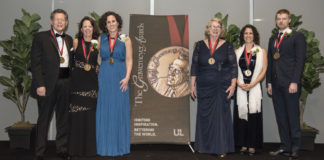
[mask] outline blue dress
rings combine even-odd
[[[228,93],[226,93],[227,88],[231,85],[231,80],[237,77],[237,67],[236,56],[234,52],[232,44],[228,42],[226,42],[217,49],[212,56],[215,60],[215,64],[211,65],[207,62],[210,57],[210,51],[203,40],[198,42],[194,51],[192,59],[191,76],[196,76],[196,84],[198,105],[197,108],[196,131],[195,138],[195,150],[201,153],[216,154],[223,154],[231,152],[234,152],[234,142],[233,129],[230,106],[230,99],[227,99]]]
[[[125,64],[126,50],[125,42],[121,41],[120,38],[117,39],[115,45],[112,57],[114,58],[114,63],[109,65],[108,60],[110,57],[110,50],[108,42],[108,38],[107,34],[103,34],[99,37],[101,38],[100,45],[100,55],[102,60],[98,76],[98,88],[99,86],[98,96],[96,118],[96,128],[97,154],[103,156],[118,156],[126,154],[130,152],[130,116],[129,93],[128,89],[124,92],[121,91],[120,86],[121,86],[120,82],[126,75],[126,68]]]

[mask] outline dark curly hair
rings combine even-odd
[[[106,27],[106,25],[107,17],[111,15],[115,17],[117,22],[118,22],[119,26],[118,24],[118,31],[121,31],[122,26],[123,22],[121,16],[118,14],[114,12],[110,11],[109,11],[107,12],[106,12],[100,17],[99,24],[100,29],[105,33],[108,33],[108,31]]]
[[[259,45],[260,43],[260,39],[259,34],[256,28],[257,27],[255,27],[252,25],[248,24],[246,25],[241,29],[240,34],[239,41],[240,39],[240,44],[241,46],[245,43],[244,38],[244,33],[247,28],[248,28],[252,29],[253,35],[253,40],[255,44]]]
[[[81,39],[83,38],[83,34],[81,30],[82,27],[85,20],[86,22],[86,20],[90,21],[91,24],[93,28],[93,33],[92,37],[93,39],[97,39],[99,35],[99,32],[96,24],[94,20],[94,19],[91,18],[87,16],[85,16],[80,22],[78,26],[78,33],[76,34],[76,38]]]

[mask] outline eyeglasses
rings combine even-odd
[[[59,22],[60,21],[65,22],[67,20],[64,18],[54,18],[53,21],[55,22]]]
[[[210,26],[210,28],[215,29],[221,29],[223,27],[219,26],[212,26],[214,25]]]

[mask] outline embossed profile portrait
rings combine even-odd
[[[148,64],[147,71],[148,69],[148,80],[152,88],[161,95],[166,97],[175,98],[179,98],[187,95],[190,93],[189,84],[189,53],[188,49],[183,47],[177,46],[172,46],[163,49],[157,52],[151,59]]]

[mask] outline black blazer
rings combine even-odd
[[[295,83],[300,84],[301,78],[303,73],[306,54],[306,43],[304,35],[301,33],[293,31],[292,34],[284,37],[279,47],[280,58],[276,60],[272,57],[275,53],[275,46],[274,46],[277,36],[277,34],[269,39],[268,52],[268,67],[266,76],[266,80],[267,84],[275,82],[279,84],[287,86],[291,83]]]
[[[52,92],[55,86],[59,73],[60,62],[59,61],[59,52],[56,45],[56,41],[51,34],[51,30],[47,31],[39,32],[35,37],[32,44],[31,55],[31,68],[32,76],[31,95],[37,97],[36,90],[38,87],[45,86],[46,90],[46,95]],[[69,68],[71,69],[72,60],[73,58],[71,49],[73,46],[73,41],[72,36],[66,35],[65,39],[65,43],[69,54]]]

